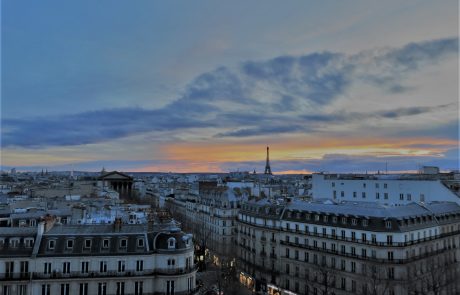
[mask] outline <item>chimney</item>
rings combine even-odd
[[[147,232],[153,232],[154,226],[154,217],[153,212],[149,212],[148,214],[147,227]]]
[[[49,214],[47,214],[44,218],[44,231],[45,233],[52,229],[56,221],[56,217]]]
[[[121,229],[122,224],[122,220],[121,217],[116,217],[114,221],[114,230],[115,232],[119,232]]]

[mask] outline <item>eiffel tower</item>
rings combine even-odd
[[[264,174],[271,175],[272,175],[272,172],[270,167],[269,158],[269,148],[267,145],[267,150],[266,163],[265,170]]]

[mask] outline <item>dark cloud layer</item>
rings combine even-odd
[[[140,133],[156,131],[179,131],[194,128],[219,127],[228,130],[215,135],[219,137],[240,137],[293,132],[310,132],[315,130],[315,124],[326,123],[330,124],[375,118],[386,119],[393,119],[405,116],[413,116],[435,111],[446,106],[420,106],[369,113],[343,113],[328,114],[321,109],[347,92],[350,85],[358,81],[363,82],[391,93],[407,91],[407,86],[403,85],[404,80],[410,73],[450,55],[455,56],[458,50],[458,38],[447,38],[438,40],[409,44],[401,48],[361,52],[350,56],[339,53],[319,52],[301,56],[280,56],[266,61],[247,61],[233,68],[221,67],[199,76],[190,83],[181,97],[163,108],[154,110],[139,108],[127,108],[107,109],[64,116],[25,118],[4,118],[2,122],[2,147],[37,147],[77,145],[107,141]]]

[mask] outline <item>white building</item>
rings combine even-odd
[[[321,173],[312,175],[312,197],[315,199],[332,199],[338,201],[354,201],[375,202],[380,204],[397,205],[408,204],[414,202],[419,202],[426,203],[440,201],[455,202],[460,204],[460,196],[457,192],[450,189],[445,182],[447,179],[438,174],[399,174],[395,175],[379,174],[323,174]]]

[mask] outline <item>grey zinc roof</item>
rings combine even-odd
[[[319,212],[327,214],[357,216],[383,218],[394,218],[399,219],[403,218],[420,216],[444,213],[460,210],[460,206],[458,204],[451,202],[447,202],[436,204],[432,203],[424,206],[414,203],[401,206],[386,206],[378,203],[362,202],[352,202],[332,203],[326,204],[323,202],[311,202],[296,200],[294,202],[288,203],[286,209],[291,210],[295,210],[311,212]]]
[[[95,225],[64,225],[66,226],[58,225],[54,225],[52,229],[45,234],[48,235],[98,235],[107,235],[114,234],[118,235],[123,234],[144,234],[146,231],[146,225],[140,224],[128,225],[122,224],[119,231],[115,231],[113,224],[97,224]]]
[[[31,236],[35,237],[35,236],[37,232],[37,227],[0,227],[0,237],[11,236]]]

